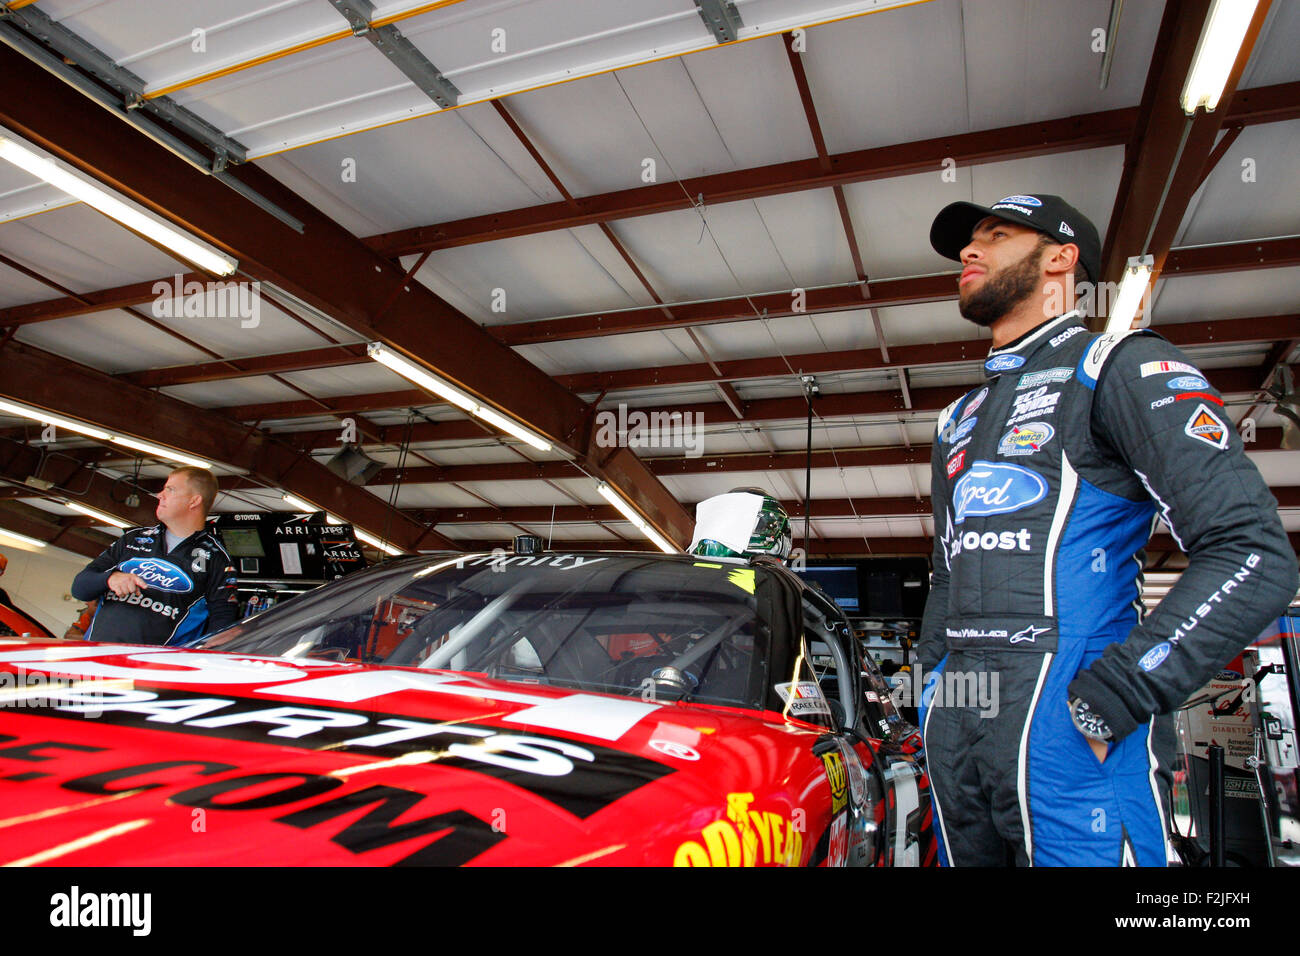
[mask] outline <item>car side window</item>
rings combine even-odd
[[[812,650],[807,640],[801,638],[792,671],[783,682],[775,685],[776,694],[784,703],[782,712],[784,716],[819,726],[831,732],[839,731],[839,722],[835,714],[840,703],[824,694],[821,682],[821,667],[815,662],[820,658]]]
[[[818,684],[840,722],[845,726],[853,726],[861,709],[854,692],[855,683],[853,669],[857,663],[847,656],[842,638],[847,631],[847,622],[837,613],[806,598],[803,603],[804,628],[810,659]]]

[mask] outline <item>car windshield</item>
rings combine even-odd
[[[481,555],[410,559],[362,572],[288,602],[196,645],[226,652],[471,672],[489,677],[629,695],[662,694],[733,706],[762,707],[771,628],[759,613],[756,592],[773,572],[762,567],[631,555],[547,554],[530,557]]]

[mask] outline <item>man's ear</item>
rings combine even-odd
[[[1043,266],[1048,275],[1073,274],[1078,263],[1080,254],[1079,247],[1073,243],[1068,243],[1057,247],[1054,253],[1045,259]]]

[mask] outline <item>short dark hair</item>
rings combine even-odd
[[[169,478],[178,475],[183,476],[188,483],[193,492],[201,496],[205,518],[210,513],[218,492],[217,480],[211,471],[193,466],[181,466],[169,473]]]

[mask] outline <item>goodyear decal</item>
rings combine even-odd
[[[674,856],[673,866],[723,866],[732,867],[766,865],[797,866],[803,862],[803,834],[805,827],[805,815],[803,809],[795,809],[789,818],[774,812],[750,809],[755,794],[748,793],[729,793],[724,817],[702,828],[698,839],[686,841],[679,845]]]

